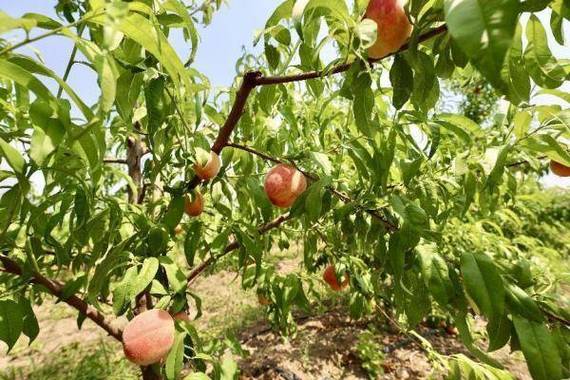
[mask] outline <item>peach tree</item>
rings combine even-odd
[[[88,318],[124,345],[126,357],[140,366],[144,379],[229,379],[237,377],[236,364],[221,355],[228,348],[239,352],[238,345],[204,340],[194,326],[202,300],[192,287],[195,280],[224,266],[238,273],[244,289],[255,289],[273,327],[284,334],[295,334],[294,312],[309,309],[322,295],[315,283],[322,275],[332,289],[345,292],[353,319],[383,313],[408,332],[435,311],[449,316],[471,356],[435,356],[450,378],[510,378],[489,353],[507,345],[523,354],[534,379],[555,380],[570,376],[570,313],[556,293],[551,273],[534,254],[549,242],[520,228],[542,220],[563,232],[568,226],[568,203],[557,219],[535,219],[541,208],[528,205],[527,191],[549,167],[560,176],[569,176],[570,111],[552,101],[555,96],[568,103],[569,61],[554,57],[548,45],[565,43],[564,25],[570,17],[568,0],[283,0],[254,39],[259,53],[246,54],[236,63],[237,77],[228,89],[218,90],[193,66],[200,39],[198,29],[208,24],[223,1],[167,0],[60,0],[54,3],[58,19],[31,12],[17,18],[0,11],[0,339],[11,348],[23,333],[33,342],[39,329],[32,307],[52,296],[77,310],[79,327]],[[445,83],[453,79],[476,91],[480,82],[499,95],[500,112],[480,120],[440,106]],[[60,76],[27,49],[36,41],[57,36],[70,40],[74,47],[66,70]],[[98,102],[89,106],[67,82],[71,70],[82,63],[97,76]],[[288,250],[292,244],[299,248],[300,271],[281,275],[265,259],[272,249]],[[171,34],[181,32],[187,44],[186,55],[180,58],[169,41]],[[484,345],[473,332],[474,315],[486,321]],[[121,315],[131,320],[124,329],[112,321]],[[555,248],[568,255],[568,246]],[[6,38],[15,31],[20,38]]]

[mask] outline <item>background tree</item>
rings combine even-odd
[[[304,272],[325,272],[326,281],[340,291],[348,278],[352,318],[380,312],[392,314],[403,330],[411,330],[435,309],[447,314],[457,326],[461,338],[477,362],[463,356],[441,357],[451,376],[507,376],[500,365],[476,345],[470,326],[473,315],[481,315],[487,320],[488,352],[508,345],[523,353],[535,379],[560,379],[570,376],[569,314],[547,269],[534,259],[535,249],[558,249],[566,256],[568,246],[555,236],[568,227],[566,210],[557,215],[539,213],[548,203],[531,191],[551,159],[563,168],[570,166],[568,108],[534,103],[535,95],[546,93],[568,100],[568,94],[558,89],[569,80],[569,63],[551,56],[545,28],[563,45],[563,25],[570,14],[568,1],[533,1],[421,0],[401,1],[286,0],[277,7],[256,40],[263,45],[263,56],[246,55],[238,63],[238,76],[229,92],[217,91],[192,65],[198,44],[197,23],[207,24],[222,1],[65,1],[56,4],[60,20],[33,13],[16,19],[0,12],[0,33],[22,28],[28,37],[15,43],[0,41],[0,155],[2,159],[0,213],[1,280],[0,337],[11,348],[22,332],[33,341],[39,329],[31,306],[51,294],[78,310],[78,324],[88,317],[124,345],[127,356],[141,367],[144,378],[176,378],[185,366],[193,371],[187,379],[233,378],[232,366],[220,358],[225,347],[204,345],[185,311],[200,307],[199,296],[192,291],[192,281],[221,264],[233,265],[245,288],[256,287],[267,306],[269,321],[284,334],[295,333],[293,310],[307,310],[317,295],[301,272],[281,277],[264,260],[264,254],[275,246],[285,250],[292,241],[302,243]],[[452,78],[475,84],[472,94],[503,101],[506,109],[489,123],[482,122],[494,107],[468,99],[464,115],[439,111],[440,81]],[[19,48],[56,34],[71,39],[76,47],[61,78],[37,58],[21,54]],[[85,64],[97,73],[100,98],[89,107],[65,81],[75,64]],[[167,40],[173,30],[181,30],[189,46],[188,56],[180,58]],[[158,332],[169,353],[138,348],[139,338]],[[110,314],[129,317],[129,335],[112,323]],[[551,24],[545,26],[534,13],[548,9]],[[44,82],[55,81],[60,89],[54,94]],[[263,175],[277,164],[266,184],[265,195]],[[333,51],[335,58],[325,62],[322,58]]]

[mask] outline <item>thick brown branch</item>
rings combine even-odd
[[[236,240],[231,241],[218,256],[211,256],[191,271],[187,278],[189,284],[203,272],[213,263],[224,256],[237,249],[242,245]],[[291,219],[290,213],[287,213],[282,215],[270,222],[259,227],[258,228],[258,233],[262,235],[273,229],[277,228],[282,224]]]
[[[259,77],[256,81],[256,86],[281,84],[294,82],[305,81],[312,79],[316,79],[344,72],[348,70],[351,67],[352,63],[346,63],[335,67],[327,71],[314,71],[293,75],[272,77],[270,76],[265,76]],[[418,43],[424,42],[447,31],[447,26],[444,24],[421,35],[418,39]],[[370,59],[369,63],[373,64],[404,51],[409,48],[409,43],[406,43],[396,52],[379,59]]]
[[[75,295],[64,298],[64,287],[55,281],[47,278],[39,273],[35,272],[30,272],[31,277],[29,281],[36,284],[41,285],[48,290],[49,293],[55,296],[74,308],[106,331],[110,335],[119,341],[122,341],[122,333],[121,329],[114,327],[108,319],[99,311],[86,303],[86,302]],[[6,272],[18,276],[23,276],[23,270],[17,262],[5,256],[0,254],[0,261]]]

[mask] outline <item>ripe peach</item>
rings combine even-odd
[[[369,48],[368,53],[371,58],[379,59],[397,51],[401,48],[411,35],[412,27],[408,19],[404,9],[404,0],[370,0],[364,17],[375,21],[377,25],[377,39],[373,46]]]
[[[198,156],[198,161],[193,167],[196,174],[200,179],[204,180],[208,180],[215,177],[219,173],[221,166],[221,160],[218,154],[212,151],[211,150],[208,157],[207,153]]]
[[[259,304],[263,306],[267,306],[272,304],[272,302],[266,295],[262,293],[258,293],[257,295]]]
[[[174,342],[175,334],[175,330],[174,321],[167,311],[156,309],[152,309],[139,314],[128,323],[123,332],[123,346],[124,352],[128,360],[138,365],[143,366],[149,365],[158,362],[167,356]]]
[[[173,316],[175,320],[180,321],[190,321],[190,318],[187,312],[183,311],[180,311]]]
[[[558,176],[563,177],[570,177],[570,167],[566,166],[565,165],[555,161],[551,160],[550,163],[550,168],[552,172],[553,173]]]
[[[271,203],[278,207],[285,208],[291,207],[300,194],[301,194],[307,189],[307,182],[305,176],[299,171],[293,167],[285,164],[279,164],[271,169],[266,175],[264,185],[265,191]]]
[[[329,265],[325,270],[323,274],[323,278],[326,283],[335,291],[339,291],[347,287],[349,282],[349,277],[347,273],[344,274],[342,283],[339,284],[336,274],[335,269],[333,265]]]
[[[194,193],[193,199],[187,195],[185,199],[185,203],[184,207],[186,214],[192,217],[198,216],[203,212],[204,206],[204,202],[202,194],[197,190]]]

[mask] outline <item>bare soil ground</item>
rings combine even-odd
[[[264,320],[263,313],[253,292],[246,292],[240,289],[240,280],[232,273],[222,271],[215,275],[200,279],[192,289],[203,297],[203,317],[197,321],[197,328],[214,336],[226,331],[235,331],[249,355],[239,359],[241,379],[334,380],[369,379],[368,374],[364,369],[356,348],[360,334],[368,328],[369,321],[353,321],[338,307],[321,315],[300,317],[297,335],[289,340],[273,333]],[[46,303],[36,310],[42,332],[30,347],[24,337],[10,354],[6,355],[4,346],[0,346],[0,379],[34,379],[33,370],[47,364],[67,346],[83,353],[103,344],[110,347],[110,363],[122,362],[121,346],[90,322],[86,320],[81,331],[77,327],[75,313],[64,304]],[[379,346],[385,352],[379,379],[427,379],[432,373],[433,367],[425,352],[416,341],[385,325],[378,333]],[[417,331],[428,340],[438,352],[444,354],[465,353],[464,349],[454,336],[446,334],[443,330],[421,329]],[[531,379],[523,361],[504,350],[494,354],[518,379],[525,380]],[[296,264],[290,260],[279,265],[286,272],[296,269]],[[121,378],[136,378],[136,367],[129,365],[126,373],[132,374]],[[87,379],[112,379],[108,375],[102,374]],[[54,375],[53,380],[65,379]],[[125,323],[123,318],[116,323]]]

